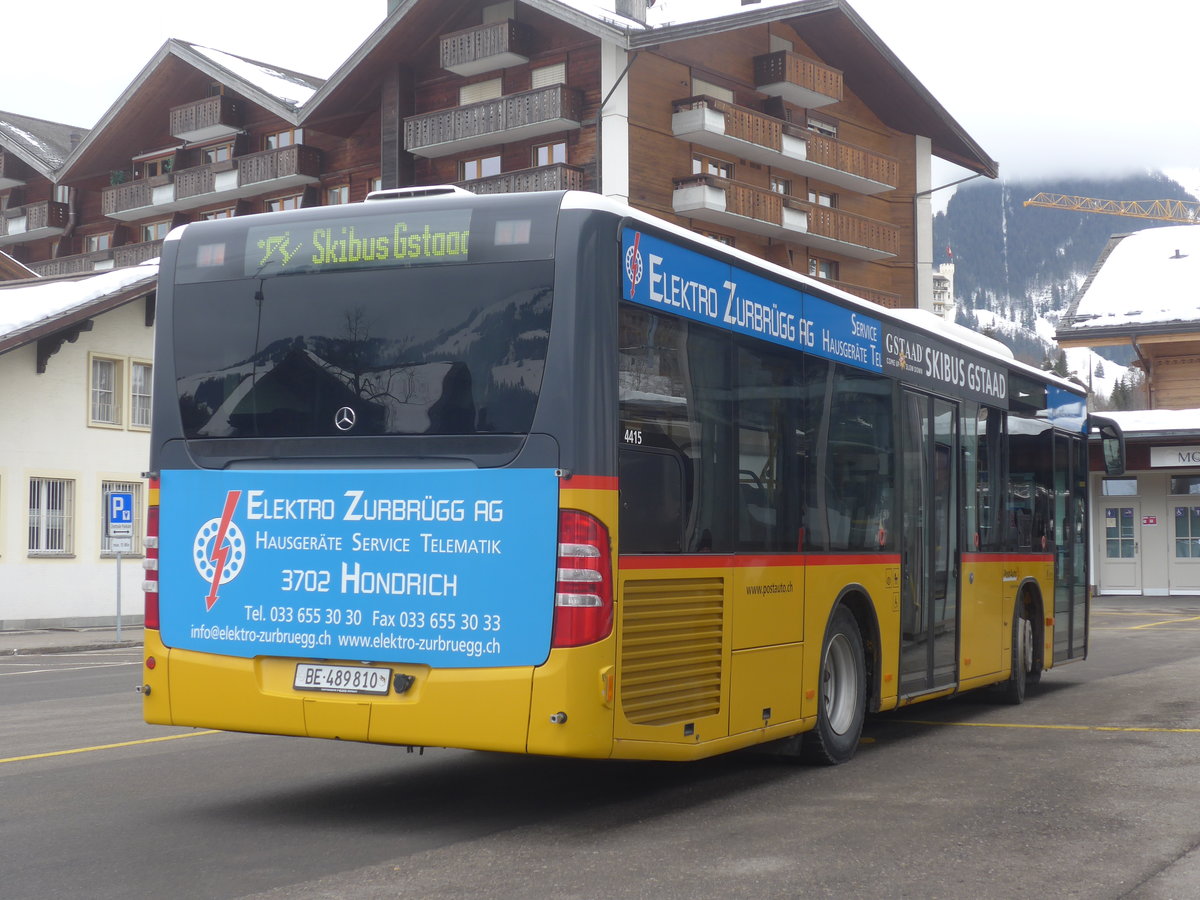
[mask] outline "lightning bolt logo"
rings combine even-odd
[[[245,539],[233,518],[241,493],[240,489],[227,492],[223,510],[219,519],[214,518],[205,523],[196,534],[193,551],[196,570],[210,586],[205,599],[206,610],[211,610],[219,599],[218,588],[237,576],[245,560],[246,550]]]

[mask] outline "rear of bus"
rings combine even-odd
[[[595,756],[612,752],[613,548],[615,513],[613,304],[575,302],[581,287],[612,298],[617,293],[613,218],[578,211],[559,218],[560,193],[475,197],[454,192],[199,223],[174,232],[164,245],[158,307],[149,527],[157,571],[147,583],[144,715],[152,723],[399,744]]]

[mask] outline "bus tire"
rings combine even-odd
[[[821,653],[820,682],[818,689],[818,713],[815,727],[803,735],[802,756],[807,762],[825,765],[835,765],[850,761],[857,749],[866,713],[866,674],[865,657],[860,630],[854,617],[845,606],[838,606],[834,611],[827,626]]]
[[[1020,705],[1025,699],[1028,680],[1029,657],[1032,652],[1032,624],[1025,615],[1024,606],[1018,598],[1013,615],[1013,629],[1011,645],[1011,669],[1010,678],[1002,685],[1001,696],[1003,702],[1012,705]]]

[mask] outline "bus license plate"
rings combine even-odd
[[[391,670],[387,668],[332,665],[322,665],[301,663],[297,665],[294,682],[294,688],[300,690],[374,694],[383,695],[389,693]]]

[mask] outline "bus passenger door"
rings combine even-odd
[[[900,693],[912,695],[950,686],[957,680],[957,638],[959,614],[958,521],[959,499],[958,404],[905,389],[902,403],[901,536],[901,652]]]

